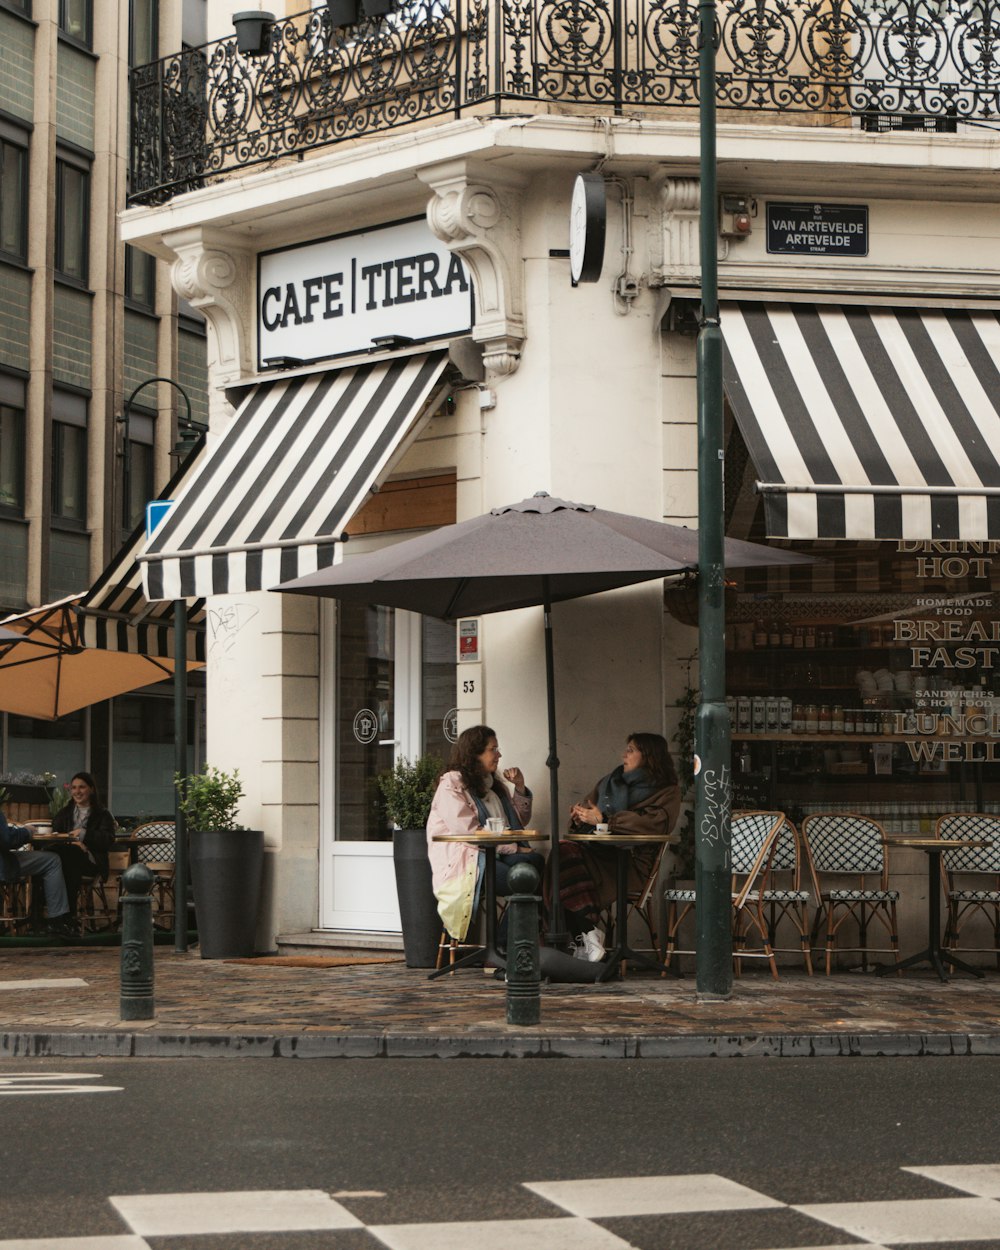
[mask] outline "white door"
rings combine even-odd
[[[322,634],[324,666],[322,688],[324,734],[321,744],[321,928],[399,933],[400,924],[392,858],[391,826],[386,819],[377,782],[378,773],[391,768],[396,759],[432,752],[446,761],[455,735],[455,626],[407,612],[371,605],[343,603],[326,607]]]

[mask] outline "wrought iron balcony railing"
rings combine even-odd
[[[135,69],[131,76],[131,204],[157,203],[243,169],[409,124],[495,113],[570,112],[667,117],[693,116],[698,104],[697,1],[693,0],[397,0],[393,14],[335,30],[321,1],[317,9],[274,23],[268,51],[255,57],[238,53],[235,38],[227,38]],[[755,111],[773,121],[883,129],[948,130],[1000,120],[1000,0],[718,0],[718,103],[721,121]]]

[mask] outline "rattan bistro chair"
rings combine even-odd
[[[175,822],[171,820],[152,820],[140,824],[131,831],[131,836],[139,840],[136,845],[136,861],[144,864],[154,875],[153,895],[154,905],[154,927],[172,927],[174,921],[176,834]]]
[[[981,848],[959,848],[944,851],[942,858],[942,873],[947,911],[947,918],[943,946],[949,950],[994,951],[1000,968],[1000,816],[976,813],[949,813],[940,817],[936,823],[936,836],[945,841],[952,839],[990,839],[993,845]],[[958,946],[963,925],[978,910],[992,926],[993,946]]]
[[[786,819],[780,828],[774,843],[761,896],[762,908],[766,918],[769,943],[774,950],[784,949],[776,946],[777,928],[786,918],[794,924],[799,935],[800,948],[807,973],[812,975],[811,932],[808,912],[810,891],[802,888],[803,864],[802,838],[794,824]]]
[[[774,843],[785,821],[784,813],[771,811],[733,812],[731,820],[731,854],[733,877],[732,908],[734,966],[738,976],[743,958],[763,958],[768,959],[773,977],[778,978],[777,964],[769,941],[768,928],[763,909],[762,890],[758,885],[766,871]],[[669,965],[676,950],[677,933],[682,922],[695,907],[695,890],[669,888],[663,893],[667,907],[665,964]],[[750,929],[757,931],[763,949],[750,951],[746,950],[746,939]],[[766,887],[766,874],[762,883]]]
[[[838,812],[814,813],[804,819],[802,830],[803,843],[817,904],[812,929],[812,941],[816,940],[821,928],[825,928],[825,971],[830,974],[834,949],[861,952],[863,968],[867,968],[867,953],[886,949],[869,943],[869,925],[875,919],[888,936],[890,950],[897,964],[899,960],[896,909],[900,891],[888,887],[888,855],[884,830],[877,821],[859,814]],[[852,918],[858,925],[858,943],[853,947],[840,945],[839,936],[843,925]]]

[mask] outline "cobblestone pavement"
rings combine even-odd
[[[639,974],[605,985],[543,985],[539,1025],[507,1026],[505,985],[472,969],[430,983],[424,970],[407,969],[401,961],[311,967],[207,960],[158,948],[155,961],[155,1019],[123,1023],[119,1016],[119,950],[8,950],[0,954],[0,1058],[19,1055],[219,1053],[384,1055],[575,1054],[639,1057],[676,1054],[1000,1054],[1000,973],[990,970],[982,981],[963,976],[942,984],[930,971],[883,979],[859,972],[809,978],[796,969],[784,971],[778,982],[755,970],[736,980],[728,1002],[698,1002],[693,973],[680,980]]]

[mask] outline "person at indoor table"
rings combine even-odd
[[[448,769],[441,774],[434,794],[426,828],[433,887],[444,928],[459,942],[466,938],[482,892],[485,855],[478,847],[462,842],[434,842],[435,834],[473,834],[486,828],[490,817],[502,819],[505,828],[515,832],[524,828],[531,815],[532,797],[519,766],[497,772],[501,756],[495,731],[480,724],[462,732],[454,744]],[[509,868],[519,862],[530,862],[541,872],[545,857],[531,850],[530,845],[513,839],[496,847],[496,892],[498,896],[507,894]],[[502,922],[497,937],[499,947],[505,946],[505,931]],[[505,782],[514,787],[511,794]]]
[[[61,858],[71,916],[75,918],[79,888],[83,879],[97,877],[107,881],[109,870],[108,852],[114,844],[116,823],[110,811],[102,804],[94,777],[86,772],[77,772],[69,785],[70,800],[52,819],[53,832],[68,835],[69,841],[52,843],[49,848]]]
[[[621,765],[600,779],[585,798],[571,807],[569,832],[594,832],[598,825],[606,825],[608,834],[668,836],[677,821],[680,804],[680,787],[666,740],[657,733],[633,733],[627,737]],[[614,901],[616,894],[616,849],[612,846],[560,841],[560,893],[566,924],[575,941],[574,956],[595,962],[604,958],[604,932],[599,926],[601,912]],[[640,889],[650,874],[660,848],[654,843],[636,845],[630,852],[629,889]]]

